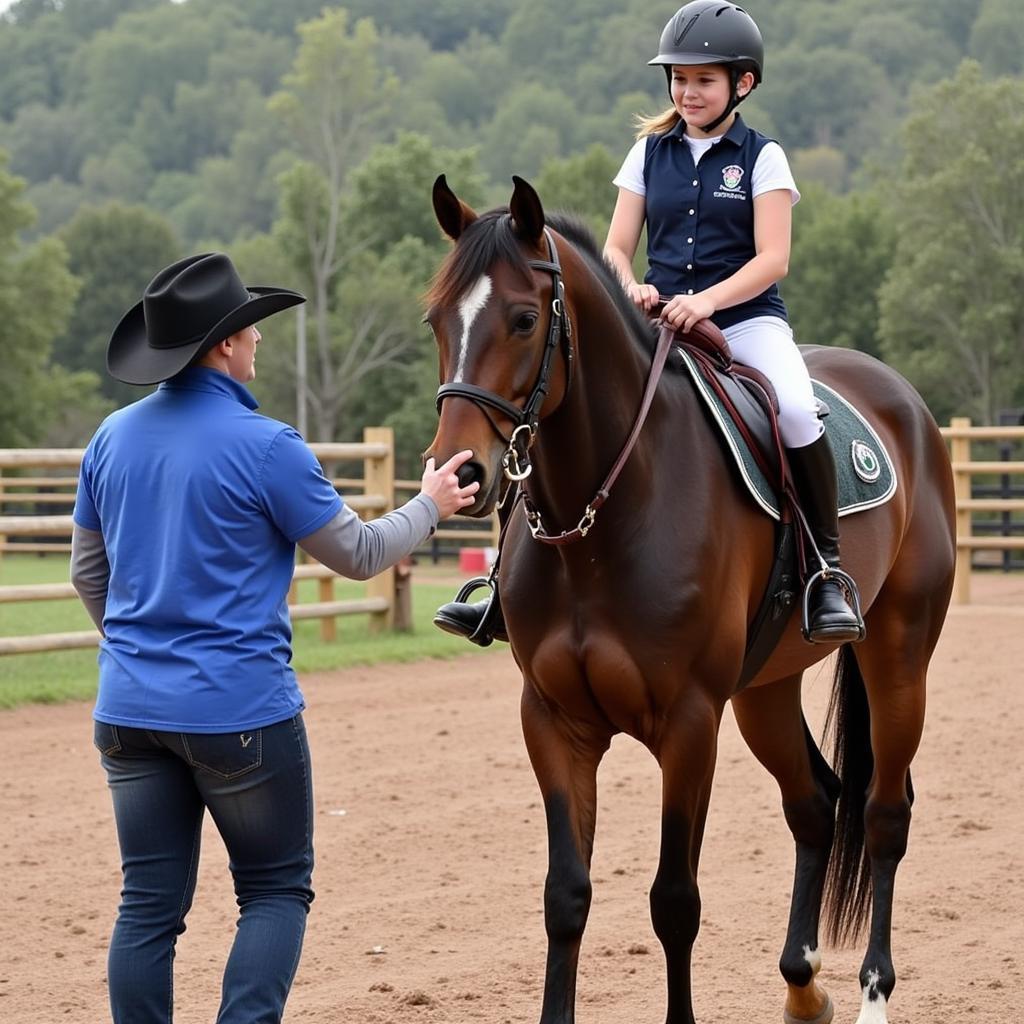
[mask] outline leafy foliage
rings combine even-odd
[[[6,172],[6,158],[0,153],[0,356],[5,370],[0,376],[0,447],[15,447],[42,443],[60,423],[66,410],[86,405],[93,414],[103,410],[95,401],[96,376],[88,373],[74,373],[51,363],[50,355],[53,336],[64,330],[80,283],[68,271],[66,250],[60,240],[48,238],[26,247],[18,243],[18,231],[30,224],[35,212],[20,198],[25,183]]]
[[[666,107],[664,74],[646,63],[680,0],[580,0],[553,13],[550,0],[353,0],[325,8],[323,0],[18,0],[0,18],[0,144],[27,185],[19,194],[39,215],[14,229],[26,246],[4,256],[3,276],[35,250],[28,243],[56,234],[70,245],[70,270],[87,282],[74,311],[75,333],[50,319],[61,365],[97,369],[102,337],[169,253],[220,247],[309,296],[310,390],[318,436],[355,436],[363,423],[398,416],[426,431],[431,415],[410,412],[432,376],[429,341],[415,323],[415,301],[442,252],[428,202],[430,182],[443,169],[471,201],[486,206],[506,201],[511,173],[533,180],[547,205],[577,210],[601,237],[616,197],[610,180],[631,142],[633,115]],[[1020,238],[1008,229],[996,240],[989,218],[1010,216],[1019,160],[1006,140],[1018,138],[1017,90],[1024,70],[1024,22],[1014,0],[747,0],[766,40],[765,81],[742,107],[746,121],[784,144],[806,198],[794,214],[794,249],[785,294],[800,336],[879,351],[910,375],[939,415],[955,410],[986,418],[1007,403],[1024,403],[1022,375],[1001,347],[978,349],[979,339],[997,333],[1008,352],[1019,350],[1015,267],[1021,262]],[[410,291],[390,307],[408,345],[351,389],[338,377],[350,345],[367,329],[362,293],[386,296],[368,277],[371,269]],[[111,205],[145,208],[155,219],[151,246],[135,238],[121,257],[102,247],[109,274],[76,249],[79,211]],[[294,348],[266,345],[258,387],[268,410],[290,417],[295,409]],[[967,56],[977,61],[968,77],[956,70]],[[60,262],[60,246],[37,250]],[[39,436],[39,413],[24,435]],[[967,93],[940,92],[952,80]]]
[[[1017,78],[985,82],[980,65],[966,61],[953,80],[941,83],[920,97],[905,131],[906,158],[894,194],[893,218],[900,227],[895,258],[882,290],[882,335],[885,357],[928,391],[939,416],[959,411],[989,423],[999,411],[1024,401],[1020,369],[1024,355],[1024,187],[1024,82]],[[999,118],[978,118],[978,109],[1002,110]]]

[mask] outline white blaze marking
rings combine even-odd
[[[879,973],[871,970],[868,975],[868,983],[863,990],[863,997],[861,1010],[855,1024],[888,1024],[887,1009],[887,1002],[885,997],[882,993],[877,991],[876,987],[879,980]],[[876,998],[870,998],[873,991]]]
[[[459,303],[459,312],[462,323],[462,334],[459,347],[459,355],[453,381],[458,382],[462,380],[468,351],[470,333],[475,319],[486,303],[492,289],[492,283],[489,275],[483,275]]]

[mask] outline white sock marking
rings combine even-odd
[[[474,322],[479,313],[486,303],[492,289],[492,283],[489,275],[483,275],[462,299],[459,304],[459,311],[462,324],[462,335],[460,340],[459,355],[453,382],[458,382],[462,381],[468,350],[470,333]]]
[[[877,991],[876,987],[879,980],[879,973],[871,970],[868,975],[868,984],[863,990],[862,1008],[855,1024],[888,1024],[887,1009],[887,1002],[885,997],[882,993]],[[870,998],[873,991],[876,998]]]

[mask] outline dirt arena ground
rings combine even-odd
[[[286,1020],[311,1024],[437,1022],[537,1022],[545,951],[541,904],[546,852],[543,815],[518,725],[519,679],[507,650],[489,655],[305,678],[317,800],[318,894]],[[890,1024],[1018,1024],[1024,1015],[1024,689],[1024,580],[976,576],[975,606],[952,610],[931,673],[927,727],[914,769],[917,799],[909,853],[900,870],[894,932],[897,983]],[[0,922],[0,1020],[6,1024],[97,1024],[107,1018],[104,949],[118,898],[119,876],[109,800],[91,740],[90,707],[79,704],[0,713],[0,866],[3,888]],[[773,782],[746,751],[727,712],[701,868],[704,919],[695,954],[696,1014],[702,1023],[777,1024],[785,990],[775,967],[785,930],[793,855]],[[602,765],[592,912],[582,955],[577,1019],[583,1024],[653,1024],[664,1019],[664,963],[649,920],[647,893],[658,858],[659,782],[655,763],[639,745],[619,737]],[[234,909],[222,846],[208,829],[194,912],[177,950],[177,1024],[210,1024],[215,1016],[221,968],[234,930]],[[836,1023],[852,1024],[860,1002],[855,976],[862,950],[826,951],[822,979],[836,1000]],[[806,677],[806,706],[817,732],[830,679],[824,670]]]

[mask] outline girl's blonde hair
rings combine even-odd
[[[672,130],[679,122],[681,118],[675,107],[670,107],[658,114],[651,116],[646,116],[642,114],[637,114],[634,120],[636,130],[636,140],[651,135],[660,135]]]

